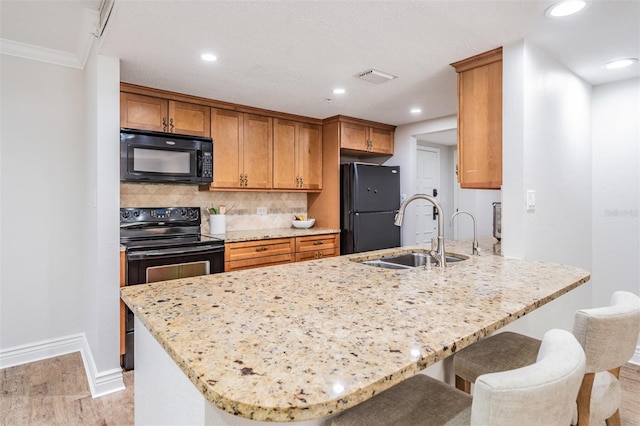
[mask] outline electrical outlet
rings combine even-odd
[[[257,210],[257,214],[260,215],[266,215],[267,213],[267,207],[258,207]]]

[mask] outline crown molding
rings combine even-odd
[[[0,53],[2,54],[24,58],[78,69],[83,69],[85,64],[76,54],[61,51],[28,44],[5,39],[0,39]]]
[[[95,33],[98,17],[98,12],[96,11],[85,9],[82,18],[78,35],[77,51],[73,53],[48,48],[7,39],[0,38],[0,54],[8,55],[78,69],[83,69],[86,65],[93,44],[96,39]]]

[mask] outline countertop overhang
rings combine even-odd
[[[481,239],[482,254],[451,265],[443,271],[436,267],[389,271],[352,261],[391,253],[426,250],[425,246],[405,247],[263,268],[127,287],[121,290],[122,298],[204,397],[220,409],[247,419],[284,422],[321,418],[351,407],[392,386],[590,280],[589,271],[572,266],[504,258],[493,254],[495,239]],[[472,243],[447,241],[447,252],[470,255]]]

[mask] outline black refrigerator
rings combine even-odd
[[[400,227],[394,225],[394,219],[400,205],[400,166],[384,166],[362,163],[350,163],[341,165],[341,255],[400,246]]]

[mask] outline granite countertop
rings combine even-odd
[[[314,227],[306,229],[301,229],[290,227],[288,228],[276,228],[252,230],[227,231],[225,234],[210,234],[204,233],[204,235],[220,238],[225,240],[225,242],[240,242],[266,239],[283,238],[295,237],[313,235],[319,235],[336,233],[340,233],[340,229],[324,228],[320,228]]]
[[[396,384],[589,280],[589,271],[575,267],[505,258],[492,254],[500,249],[492,237],[481,240],[481,254],[465,261],[451,264],[444,270],[435,267],[400,270],[381,269],[352,261],[392,253],[428,249],[424,246],[404,247],[242,271],[127,287],[121,290],[122,298],[202,394],[217,407],[233,414],[254,420],[295,421],[325,417],[353,406]],[[470,255],[471,242],[447,242],[447,252]]]

